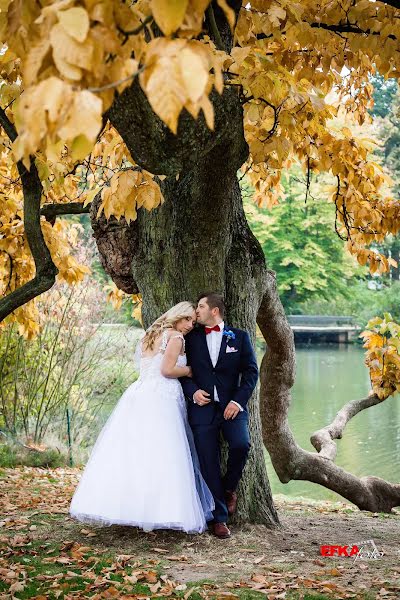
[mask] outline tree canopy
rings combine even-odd
[[[368,263],[372,271],[387,271],[388,259],[370,249],[371,242],[381,242],[387,233],[396,234],[400,226],[399,201],[389,196],[382,170],[369,156],[368,140],[356,139],[348,128],[332,129],[332,117],[342,110],[361,124],[367,119],[372,100],[371,74],[377,71],[387,78],[398,78],[399,68],[398,40],[400,33],[397,3],[372,2],[368,0],[337,2],[302,2],[274,1],[232,2],[141,0],[129,4],[119,0],[105,2],[96,0],[36,2],[3,1],[0,14],[0,31],[3,44],[0,101],[2,106],[1,233],[2,294],[7,294],[31,280],[35,271],[23,221],[23,171],[35,160],[43,216],[43,204],[89,203],[100,190],[102,194],[101,212],[118,218],[135,219],[138,207],[155,208],[163,200],[155,175],[171,175],[171,172],[152,174],[138,167],[120,138],[107,122],[107,112],[117,95],[137,78],[154,112],[177,135],[180,115],[187,110],[195,119],[202,114],[211,130],[214,126],[213,93],[221,94],[225,87],[235,87],[243,102],[245,135],[250,151],[246,168],[256,191],[256,202],[271,205],[278,201],[282,190],[280,182],[282,172],[297,158],[306,170],[331,172],[337,181],[329,196],[336,206],[337,230],[362,265]],[[70,254],[71,232],[59,219],[55,222],[42,216],[43,237],[60,277],[71,283],[80,279],[85,271]],[[13,313],[27,335],[35,330],[35,306],[30,304]],[[222,11],[235,36],[233,48],[226,48],[225,32],[218,30],[214,16]],[[209,19],[211,36],[204,29],[204,19]]]

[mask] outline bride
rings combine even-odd
[[[192,434],[187,418],[185,399],[177,377],[191,376],[191,369],[186,363],[184,335],[193,329],[196,319],[195,307],[190,302],[180,302],[156,320],[147,330],[140,344],[140,374],[138,380],[129,386],[120,399],[97,439],[70,506],[70,515],[86,523],[105,525],[115,524],[136,526],[148,531],[159,528],[182,530],[188,533],[201,533],[207,528],[207,520],[213,519],[214,500],[201,474]]]

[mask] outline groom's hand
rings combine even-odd
[[[232,402],[229,402],[225,409],[224,413],[224,417],[226,420],[230,419],[234,419],[240,411],[240,409],[237,405]]]
[[[202,406],[207,404],[211,401],[209,397],[211,395],[204,390],[198,389],[193,396],[194,402],[200,406]]]

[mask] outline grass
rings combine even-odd
[[[55,468],[67,465],[68,458],[55,449],[50,448],[43,451],[33,450],[29,450],[16,444],[4,443],[0,445],[0,467],[7,468],[13,468],[19,466],[23,466],[49,468]]]

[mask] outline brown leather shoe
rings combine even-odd
[[[214,523],[213,530],[213,534],[217,537],[221,539],[226,539],[230,537],[231,535],[230,531],[226,524],[227,523],[220,522],[222,523]]]
[[[236,510],[237,504],[237,496],[236,492],[235,492],[227,490],[225,492],[225,499],[228,511],[228,513],[230,516],[234,514]]]

